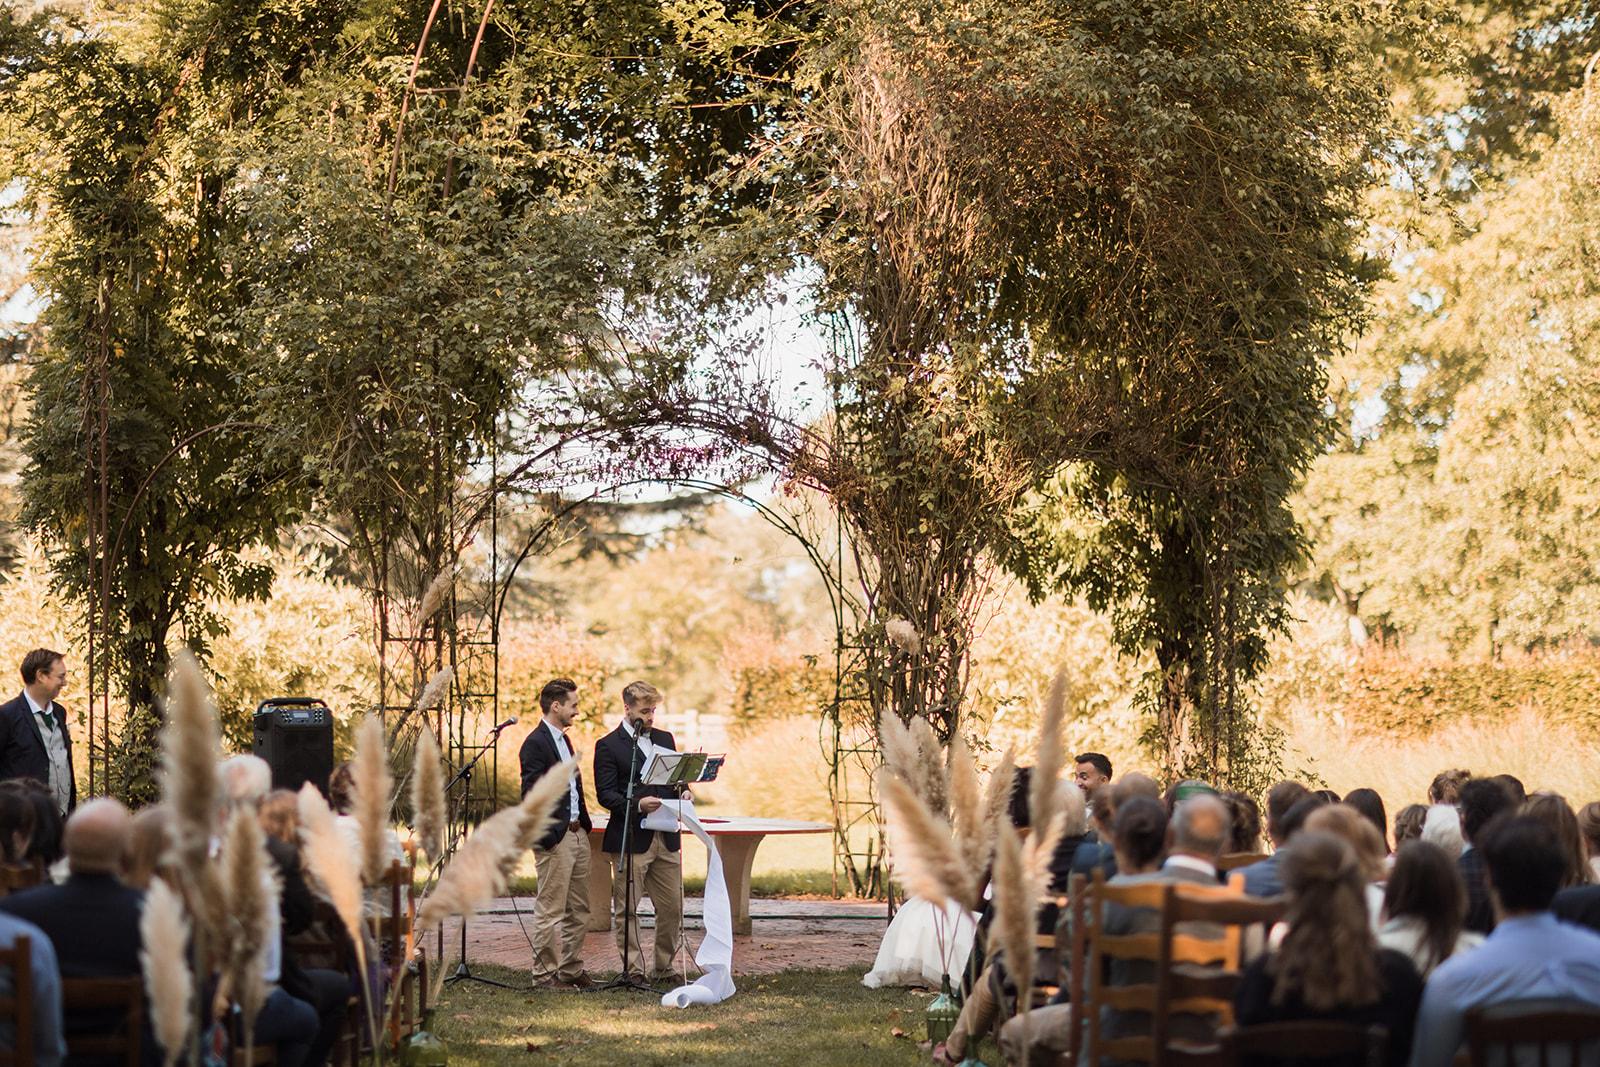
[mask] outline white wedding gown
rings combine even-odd
[[[872,969],[862,979],[863,985],[872,988],[891,986],[928,986],[938,990],[943,975],[948,974],[957,982],[970,953],[976,928],[976,917],[953,901],[948,902],[942,913],[925,899],[913,897],[897,911],[884,936]]]

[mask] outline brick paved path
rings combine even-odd
[[[871,967],[888,921],[883,903],[847,900],[758,899],[752,900],[753,935],[734,937],[734,975],[768,974],[791,969]],[[533,897],[498,898],[490,909],[470,922],[467,956],[472,963],[491,963],[524,970],[531,965],[531,953],[522,923],[530,932],[534,906]],[[589,933],[584,946],[585,967],[594,975],[609,974],[617,971],[619,956],[612,931]],[[692,953],[703,937],[700,898],[685,899],[685,928]],[[459,956],[459,923],[447,923],[444,958],[452,971]],[[647,900],[641,910],[645,944],[652,943],[653,920]],[[437,950],[432,938],[427,945],[431,954]]]

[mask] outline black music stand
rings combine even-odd
[[[446,793],[458,783],[462,784],[463,788],[458,807],[462,837],[466,833],[470,814],[468,807],[473,769],[485,754],[496,746],[500,733],[515,720],[509,720],[496,726],[492,732],[488,741],[477,749],[471,760],[462,767],[444,788]],[[447,985],[461,981],[471,981],[501,989],[519,989],[523,988],[472,973],[467,958],[467,933],[468,919],[464,914],[461,918],[460,937],[460,959],[457,969],[441,983]]]
[[[633,899],[632,873],[634,860],[631,848],[631,829],[634,821],[633,806],[635,780],[639,772],[638,764],[640,732],[637,728],[633,734],[625,798],[622,842],[624,891],[622,964],[620,972],[613,980],[592,988],[587,992],[600,992],[619,989],[639,992],[656,993],[655,989],[645,983],[635,980],[628,972],[630,949],[630,935],[636,905]]]

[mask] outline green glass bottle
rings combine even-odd
[[[960,1008],[953,994],[949,977],[946,973],[942,978],[942,992],[932,1000],[925,1011],[929,1041],[936,1045],[947,1039],[959,1016]]]
[[[424,1010],[420,1028],[401,1044],[400,1064],[404,1067],[448,1067],[448,1050],[444,1042],[432,1032],[434,1008]]]

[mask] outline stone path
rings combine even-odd
[[[734,937],[734,975],[757,975],[802,968],[837,969],[871,966],[887,924],[885,905],[879,902],[845,900],[752,899],[753,935]],[[533,897],[498,898],[489,910],[472,920],[468,929],[468,958],[471,964],[488,963],[524,970],[531,966],[531,952],[525,930],[531,935],[534,906]],[[611,974],[618,970],[619,954],[612,931],[588,933],[583,954],[586,968],[594,975]],[[700,898],[686,899],[684,924],[692,955],[704,935]],[[447,923],[444,956],[447,968],[454,970],[459,954],[459,922]],[[641,910],[645,944],[652,944],[653,917],[647,901]],[[437,953],[437,942],[429,939],[429,954]]]

